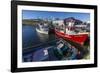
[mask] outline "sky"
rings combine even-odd
[[[90,21],[90,13],[81,13],[77,12],[79,13],[73,12],[59,12],[45,11],[41,11],[27,10],[22,10],[22,18],[25,19],[31,19],[44,18],[42,19],[48,18],[49,19],[54,18],[58,18],[62,19],[70,17],[75,17],[73,18],[78,19],[82,21]]]

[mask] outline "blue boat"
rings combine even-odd
[[[71,45],[67,42],[61,39],[56,42],[56,45],[52,46],[48,46],[48,47],[41,48],[31,53],[29,53],[31,54],[23,57],[26,59],[26,62],[31,62],[44,61],[52,61],[65,60],[73,60],[77,59],[78,50],[73,46]]]

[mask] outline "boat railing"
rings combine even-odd
[[[55,44],[51,44],[57,41],[57,39],[54,40],[45,42],[46,43],[39,44],[37,45],[24,48],[23,49],[23,54],[27,54],[31,52],[33,52],[37,50],[42,46],[43,47],[44,46],[45,47],[49,45],[49,44],[53,45]]]

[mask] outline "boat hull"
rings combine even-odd
[[[48,34],[48,31],[43,31],[36,28],[36,31],[43,34]]]
[[[59,37],[64,39],[72,41],[79,44],[83,45],[88,38],[88,35],[86,34],[82,34],[70,35],[66,34],[62,32],[60,32],[56,30],[55,29],[55,34]]]

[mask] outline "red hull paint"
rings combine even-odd
[[[83,45],[86,40],[87,40],[88,36],[87,34],[83,34],[73,35],[69,35],[62,32],[60,32],[56,30],[55,29],[55,34],[59,37],[66,39],[68,39],[79,44]]]

